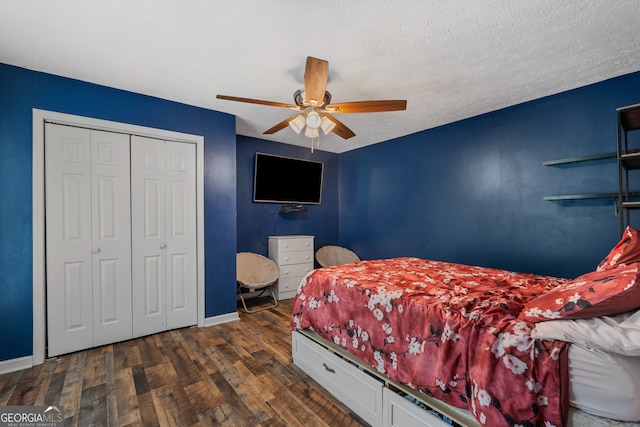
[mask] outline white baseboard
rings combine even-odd
[[[0,361],[0,374],[3,374],[19,370],[26,369],[33,367],[33,357],[31,356],[22,357],[3,361]]]
[[[204,326],[206,327],[225,323],[233,321],[239,320],[239,316],[237,312],[232,312],[234,313],[230,313],[207,318],[205,320]]]

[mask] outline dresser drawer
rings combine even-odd
[[[284,252],[295,251],[310,250],[313,252],[314,247],[313,240],[313,236],[277,236],[275,250],[279,253]]]
[[[313,270],[313,263],[306,263],[304,264],[281,265],[279,268],[279,278],[281,281],[286,279],[290,277],[304,277],[308,273]]]
[[[274,259],[278,265],[283,265],[293,264],[308,263],[313,263],[314,259],[314,254],[313,250],[304,250],[300,251],[296,251],[278,252]]]
[[[286,299],[294,296],[304,276],[295,276],[291,277],[281,277],[278,281],[278,287],[277,285],[278,293],[278,299]],[[285,293],[291,296],[283,296]]]
[[[371,425],[377,427],[381,426],[382,420],[382,395],[383,383],[373,378],[350,363],[335,355],[299,333],[294,332],[292,336],[292,352],[294,363],[301,368],[323,387],[355,412]]]
[[[278,295],[277,299],[280,300],[290,299],[295,297],[297,292],[297,289],[291,290],[285,290],[283,291],[279,289],[278,291]]]

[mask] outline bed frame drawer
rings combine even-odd
[[[450,425],[441,420],[437,417],[429,413],[424,409],[402,397],[386,387],[383,391],[384,422],[382,426],[387,427],[450,427]]]
[[[317,349],[318,345],[308,338],[294,331],[292,335],[292,352],[294,363],[301,368],[310,376],[337,398],[355,412],[373,427],[382,427],[382,392],[384,384],[378,380],[373,378],[352,364],[333,354],[328,352],[319,353]]]

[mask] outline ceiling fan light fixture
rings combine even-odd
[[[306,121],[307,128],[311,128],[317,130],[321,125],[321,118],[317,111],[311,111],[307,114]]]
[[[325,116],[322,116],[321,120],[321,124],[320,126],[323,131],[325,135],[329,133],[334,129],[335,125],[336,124]]]
[[[289,120],[289,125],[296,133],[300,134],[302,130],[306,124],[306,120],[304,116],[303,115],[299,115],[294,119],[290,121]]]
[[[310,128],[308,125],[305,131],[305,136],[309,138],[316,138],[320,135],[319,134],[318,128]]]

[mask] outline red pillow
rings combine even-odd
[[[608,269],[615,268],[621,265],[636,262],[640,262],[640,233],[629,225],[624,231],[620,240],[613,248],[607,256],[601,261],[596,270],[597,271],[602,271]]]
[[[610,268],[605,270],[590,272],[557,287],[527,302],[519,316],[522,321],[536,322],[557,319],[574,319],[596,317],[616,314],[640,308],[640,263],[634,263],[629,265],[623,265],[614,269]]]

